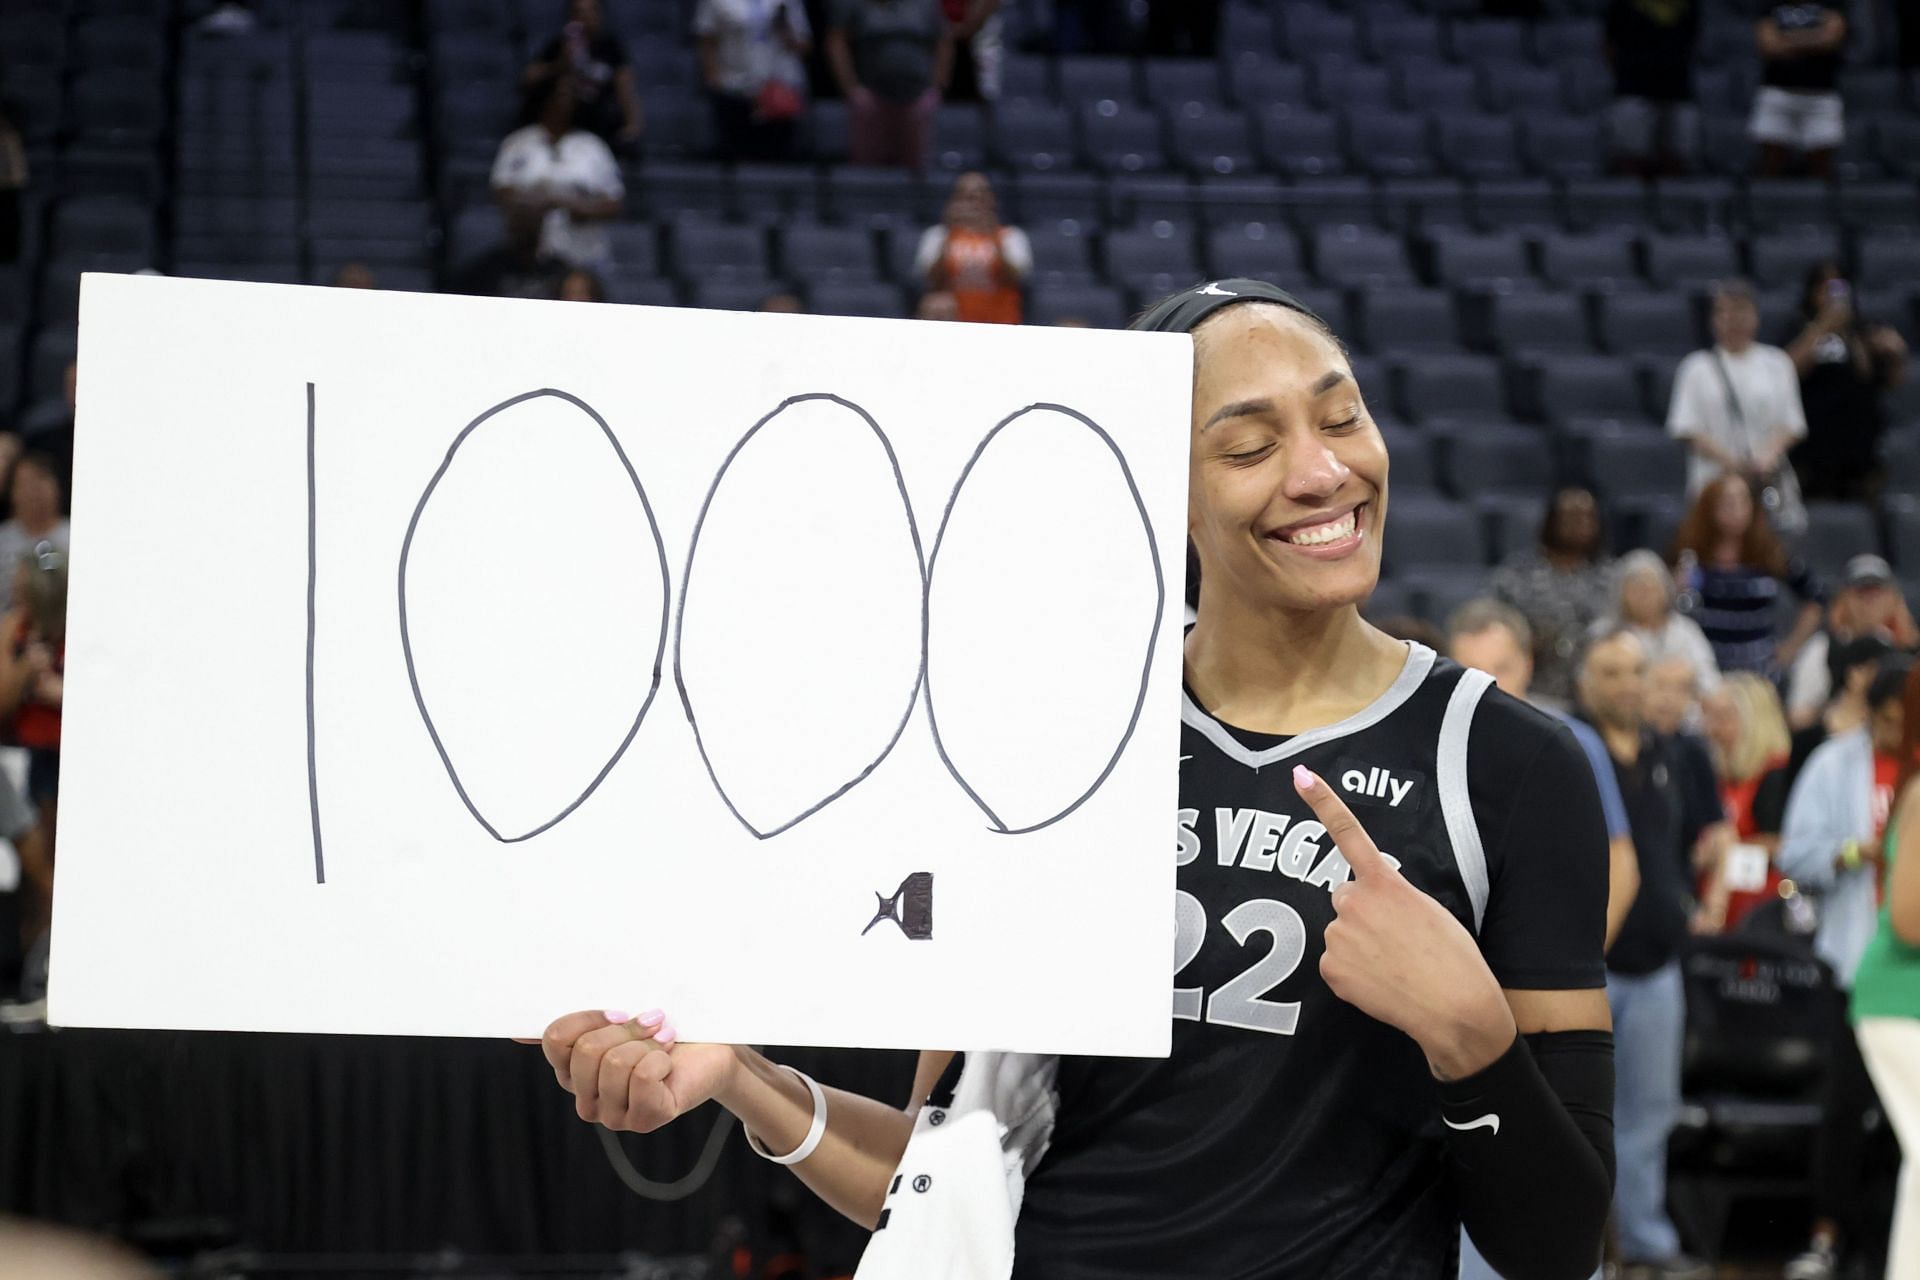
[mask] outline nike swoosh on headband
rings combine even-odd
[[[1234,292],[1222,289],[1214,282],[1211,282],[1197,291],[1201,295],[1232,297],[1241,296]]]
[[[1443,1121],[1448,1127],[1457,1131],[1465,1132],[1480,1128],[1489,1128],[1497,1135],[1500,1124],[1499,1115],[1490,1113],[1463,1124],[1456,1123],[1443,1116]]]

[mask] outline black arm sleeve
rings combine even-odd
[[[1463,1224],[1488,1265],[1508,1280],[1585,1280],[1599,1266],[1614,1177],[1613,1117],[1614,1073],[1612,1032],[1573,1031],[1519,1036],[1506,1054],[1475,1076],[1439,1085],[1452,1168]]]

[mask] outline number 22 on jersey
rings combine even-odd
[[[1252,965],[1208,995],[1199,987],[1174,987],[1173,1016],[1177,1020],[1202,1021],[1207,1023],[1283,1035],[1294,1034],[1300,1013],[1300,1001],[1270,1001],[1260,997],[1293,974],[1305,956],[1307,941],[1306,923],[1292,906],[1272,899],[1253,899],[1238,904],[1220,922],[1237,943],[1244,947],[1255,933],[1267,933],[1272,941],[1269,951]],[[1197,957],[1202,948],[1209,923],[1202,903],[1192,893],[1177,889],[1175,978]]]

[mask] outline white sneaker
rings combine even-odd
[[[1817,1242],[1787,1263],[1783,1271],[1783,1280],[1833,1280],[1837,1270],[1837,1256],[1832,1246],[1822,1242]]]

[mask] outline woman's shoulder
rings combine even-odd
[[[1469,731],[1469,758],[1495,756],[1505,762],[1530,761],[1556,739],[1563,739],[1567,746],[1576,746],[1569,719],[1493,687],[1483,695]]]
[[[1702,376],[1712,373],[1710,367],[1714,354],[1711,348],[1702,348],[1692,351],[1683,357],[1676,368],[1676,380]]]

